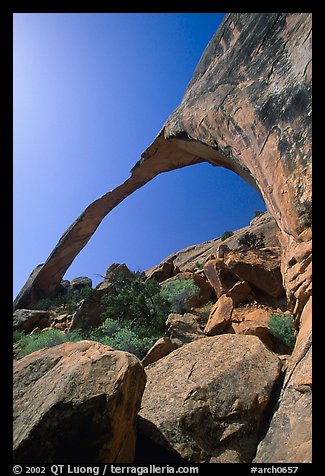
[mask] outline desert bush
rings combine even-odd
[[[277,314],[271,313],[268,324],[269,326],[270,334],[277,340],[282,344],[284,344],[288,349],[292,350],[295,343],[296,338],[294,334],[293,321],[293,317],[289,314]]]
[[[117,275],[112,292],[103,296],[101,302],[106,307],[101,317],[103,322],[108,318],[122,320],[127,320],[135,325],[140,324],[149,325],[152,330],[157,329],[160,331],[170,311],[170,304],[161,293],[160,285],[156,280],[152,279],[146,280],[144,273],[138,272],[133,272],[129,278],[121,274]]]
[[[259,211],[261,210],[256,210],[254,213],[254,218],[255,218],[263,214],[265,212]]]
[[[262,233],[258,236],[251,232],[246,232],[238,241],[239,245],[241,245],[251,249],[256,249],[260,248],[265,247],[265,235]]]
[[[30,335],[25,335],[18,341],[20,349],[18,353],[19,358],[46,347],[52,347],[59,344],[66,342],[66,336],[60,331],[56,329],[51,329],[51,330],[37,334]]]
[[[204,261],[197,261],[195,265],[195,268],[198,270],[202,270],[204,267]]]
[[[187,312],[191,309],[191,305],[190,301],[192,297],[199,293],[199,288],[195,284],[193,280],[191,279],[180,280],[176,279],[166,283],[162,283],[161,292],[162,296],[171,303],[171,312],[179,313],[183,313]]]
[[[101,326],[89,332],[88,337],[90,339],[112,347],[115,349],[132,353],[141,359],[157,339],[162,336],[162,333],[152,329],[148,326],[132,323],[128,320],[117,320],[106,318]]]
[[[234,232],[232,231],[225,231],[221,236],[220,238],[222,242],[223,241],[230,237],[230,236],[234,235]]]
[[[60,294],[56,297],[50,298],[46,298],[39,300],[35,305],[34,303],[33,309],[44,310],[52,310],[61,306],[63,306],[67,312],[72,313],[76,311],[78,303],[82,300],[90,296],[92,292],[92,286],[86,286],[78,290],[69,291],[65,294]]]

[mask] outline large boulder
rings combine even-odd
[[[13,330],[20,330],[29,333],[37,327],[44,328],[48,326],[53,319],[54,313],[50,311],[40,310],[18,309],[13,312]]]
[[[135,443],[135,422],[146,380],[145,372],[140,362],[134,355],[116,350],[93,341],[82,341],[77,343],[68,342],[48,349],[42,349],[14,362],[14,459],[16,464],[55,463],[94,463],[98,462],[113,463],[132,463],[134,459]]]
[[[72,331],[77,330],[87,331],[94,327],[98,327],[102,322],[101,315],[105,310],[105,306],[101,302],[101,292],[97,290],[92,290],[91,294],[86,298],[81,300],[78,305],[76,310],[73,314],[71,319],[71,323],[69,327],[68,332]]]
[[[179,268],[175,267],[172,261],[166,260],[155,267],[150,269],[145,272],[147,279],[154,279],[159,282],[159,283],[164,281],[173,276],[177,275],[179,271]]]
[[[225,261],[226,266],[242,280],[246,281],[257,289],[275,298],[285,295],[281,271],[280,249],[276,248],[263,248],[261,249],[252,249],[244,251],[233,251],[226,256]]]
[[[225,328],[230,321],[234,307],[232,298],[223,294],[217,301],[211,310],[209,318],[207,323],[204,329],[204,333],[209,336],[213,336],[222,333]]]
[[[169,445],[183,458],[192,462],[250,462],[255,454],[261,422],[274,385],[280,374],[280,362],[276,355],[267,350],[256,336],[229,335],[202,338],[181,347],[146,368],[148,381],[145,390],[139,415],[150,423],[147,436],[157,444]]]
[[[73,279],[70,281],[70,285],[74,291],[75,290],[78,291],[86,287],[92,287],[92,282],[91,278],[84,276],[80,276],[82,277],[77,277]]]

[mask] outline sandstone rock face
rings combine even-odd
[[[260,191],[280,230],[279,238],[284,251],[282,265],[284,275],[292,255],[286,251],[295,246],[299,250],[301,243],[310,241],[308,212],[311,196],[311,14],[305,13],[237,13],[227,15],[206,49],[187,88],[180,106],[173,112],[152,144],[142,155],[140,160],[132,170],[132,175],[127,181],[91,204],[63,235],[47,261],[35,271],[15,300],[15,308],[22,307],[38,298],[55,293],[67,268],[95,231],[103,218],[126,197],[160,173],[204,161],[231,169]],[[290,294],[291,290],[290,283],[286,280],[286,290]]]
[[[147,278],[150,279],[154,279],[158,281],[158,282],[162,282],[175,275],[178,274],[179,270],[172,262],[167,260],[161,263],[157,266],[146,272]]]
[[[306,305],[302,314],[300,332],[291,358],[289,361],[281,397],[281,403],[272,420],[269,430],[259,446],[254,462],[261,463],[307,463],[312,462],[312,351],[311,343],[312,339],[311,329],[312,309],[312,303],[311,298]]]
[[[76,343],[67,343],[47,349],[42,349],[14,362],[14,463],[87,463],[91,462],[122,463],[133,463],[135,442],[135,422],[146,380],[143,368],[139,360],[134,356],[91,341],[84,341]]]
[[[256,307],[252,305],[241,308],[235,309],[233,311],[231,319],[231,327],[236,334],[251,335],[257,336],[268,348],[273,351],[275,350],[275,345],[269,332],[269,326],[268,324],[270,316],[270,310],[263,307]]]
[[[274,383],[279,376],[280,366],[279,359],[272,353],[254,336],[223,335],[198,340],[180,348],[146,368],[148,380],[142,401],[142,406],[139,415],[152,423],[153,430],[148,436],[158,443],[165,439],[182,458],[194,462],[249,462],[255,454],[258,429]]]
[[[236,307],[241,304],[249,303],[255,299],[255,295],[249,284],[245,281],[239,281],[225,294],[230,297],[231,297],[234,305]]]

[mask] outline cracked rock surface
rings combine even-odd
[[[165,441],[184,459],[194,462],[249,462],[255,454],[259,427],[274,384],[279,377],[281,364],[277,356],[268,350],[256,336],[221,335],[197,340],[181,347],[146,368],[147,382],[142,401],[140,416],[151,422],[149,437],[157,443]]]

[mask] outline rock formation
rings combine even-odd
[[[281,274],[289,308],[294,314],[299,337],[289,363],[285,384],[278,409],[255,458],[266,462],[311,460],[310,433],[305,427],[310,418],[310,382],[302,376],[310,368],[311,330],[312,258],[311,225],[311,101],[312,58],[311,45],[312,19],[310,13],[236,13],[227,15],[204,52],[179,106],[170,116],[153,142],[142,155],[125,182],[88,206],[61,238],[46,262],[35,269],[15,300],[14,308],[26,308],[42,297],[54,295],[67,269],[79,252],[86,244],[105,216],[125,198],[160,173],[205,161],[214,166],[222,166],[237,173],[260,193],[276,223],[281,251]],[[188,346],[204,345],[204,338]],[[297,408],[303,412],[303,419],[296,416]],[[275,430],[284,421],[281,432]],[[174,352],[183,352],[184,347]]]
[[[222,335],[197,340],[181,347],[160,360],[146,367],[148,380],[142,400],[140,416],[154,424],[147,437],[160,444],[164,437],[177,453],[186,460],[194,462],[249,462],[254,455],[260,423],[274,384],[279,376],[281,364],[278,358],[264,347],[256,336]]]
[[[14,362],[14,463],[94,463],[98,462],[115,463],[130,463],[134,462],[135,440],[135,418],[140,407],[140,403],[146,380],[145,372],[138,359],[134,356],[91,341],[83,341],[76,343],[67,343],[47,349],[43,349]]]

